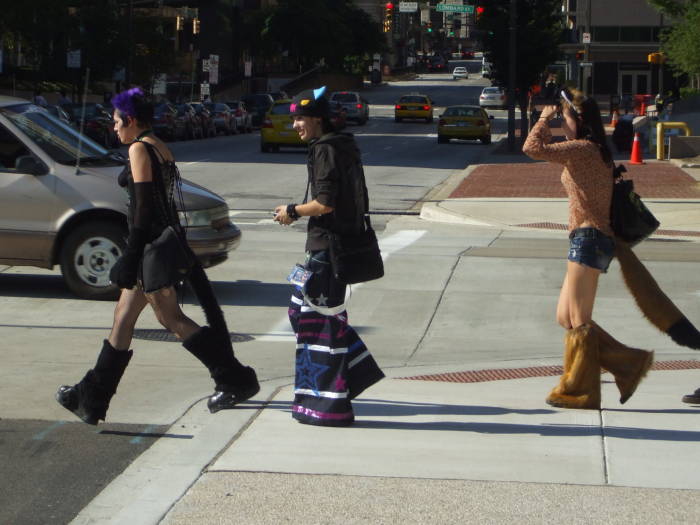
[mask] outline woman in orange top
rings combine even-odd
[[[523,152],[534,159],[562,164],[564,168],[561,179],[569,199],[569,233],[570,243],[566,272],[557,307],[557,320],[567,331],[565,339],[564,372],[557,387],[553,389],[547,399],[547,404],[565,408],[600,408],[600,366],[614,374],[621,395],[620,402],[624,403],[631,396],[653,362],[653,352],[628,348],[611,337],[591,319],[600,274],[606,272],[615,252],[615,239],[610,224],[610,208],[613,186],[613,163],[597,103],[576,90],[563,90],[561,94],[561,106],[545,106],[523,147]],[[562,125],[567,141],[552,144],[549,122],[561,109]]]

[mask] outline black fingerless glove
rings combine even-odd
[[[147,230],[137,227],[133,227],[130,231],[126,249],[124,253],[116,262],[110,271],[110,281],[115,284],[120,288],[126,288],[130,289],[134,287],[137,281],[138,275],[138,267],[143,253],[144,247],[148,240]]]

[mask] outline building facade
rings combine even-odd
[[[675,81],[668,68],[648,61],[648,55],[659,51],[659,36],[662,28],[671,22],[645,0],[564,0],[562,9],[566,22],[566,41],[561,48],[567,59],[567,77],[588,93],[596,96],[619,95],[652,94],[673,89]]]

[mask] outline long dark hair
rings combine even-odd
[[[573,89],[569,89],[566,94],[572,101],[578,116],[577,121],[577,129],[576,138],[581,139],[588,140],[598,145],[603,161],[607,164],[612,164],[612,154],[608,145],[605,130],[603,125],[599,107],[595,99],[586,96],[580,91]]]

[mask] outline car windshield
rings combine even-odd
[[[467,70],[463,67],[457,67],[453,70],[456,72],[464,72]]]
[[[419,96],[404,96],[400,98],[399,102],[408,103],[419,103],[423,104],[427,103],[427,101],[425,97]]]
[[[484,94],[497,94],[501,93],[501,90],[498,88],[485,88],[483,91]]]
[[[271,112],[269,112],[273,115],[289,115],[290,113],[290,103],[284,103],[282,104],[276,104],[271,108]]]
[[[446,116],[476,117],[482,117],[481,110],[477,108],[461,107],[453,107],[451,108],[447,108],[444,114]]]
[[[348,93],[337,93],[332,96],[331,100],[335,102],[341,103],[346,102],[356,102],[358,97],[354,94]]]
[[[0,114],[7,119],[24,133],[39,147],[56,162],[66,165],[75,165],[79,156],[81,163],[87,163],[105,165],[117,165],[122,164],[111,157],[109,151],[75,130],[44,110],[30,103],[1,107]]]

